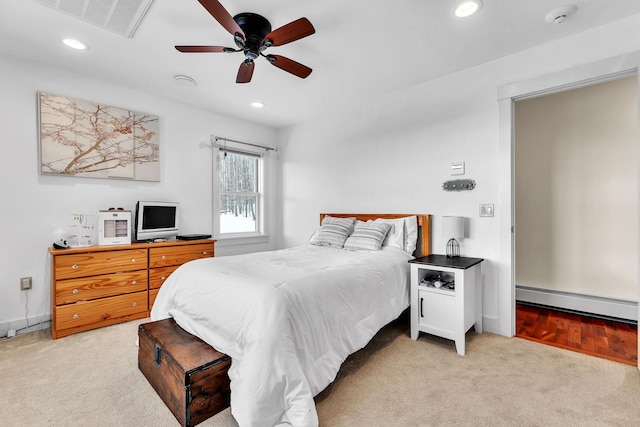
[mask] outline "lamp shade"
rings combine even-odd
[[[460,239],[464,238],[464,217],[450,216],[443,216],[443,222],[442,227],[443,233],[443,237],[447,239],[453,238],[456,239]]]

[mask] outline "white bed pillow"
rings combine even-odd
[[[391,224],[393,226],[383,243],[383,247],[389,247],[398,248],[411,255],[416,251],[418,232],[417,216],[409,216],[395,219],[389,219],[379,218],[373,221]]]
[[[404,217],[405,229],[405,240],[404,251],[409,254],[413,254],[416,249],[417,244],[418,232],[417,216],[410,216],[408,217]]]
[[[405,223],[404,218],[392,219],[378,218],[372,222],[377,223],[382,223],[389,224],[391,227],[384,241],[383,242],[382,247],[390,247],[399,249],[405,251]]]
[[[342,249],[347,238],[352,232],[355,221],[355,217],[345,218],[340,218],[325,216],[320,227],[314,235],[310,238],[309,243],[313,245],[324,246],[330,246]]]
[[[385,223],[381,223],[357,221],[353,231],[344,244],[344,249],[351,250],[365,250],[376,251],[381,249],[382,244],[392,225]]]

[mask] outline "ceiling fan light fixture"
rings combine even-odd
[[[192,78],[188,76],[184,75],[175,75],[173,78],[176,84],[187,87],[192,87],[197,85],[197,82]]]
[[[468,0],[464,1],[457,6],[454,12],[455,16],[456,16],[461,18],[471,16],[482,8],[483,4],[481,0]]]
[[[64,40],[63,38],[63,43],[68,47],[78,50],[85,50],[89,47],[87,45],[78,40],[70,38],[65,38]]]

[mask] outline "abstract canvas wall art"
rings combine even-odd
[[[147,114],[73,98],[44,92],[38,92],[39,108],[40,168],[41,174],[53,174],[99,178],[112,178],[151,181],[160,181],[159,134],[159,116]]]

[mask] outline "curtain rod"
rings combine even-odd
[[[212,143],[214,143],[221,140],[224,141],[236,143],[250,146],[254,147],[261,148],[267,151],[272,151],[277,152],[277,149],[272,147],[255,144],[236,140],[231,139],[217,136],[212,136]]]

